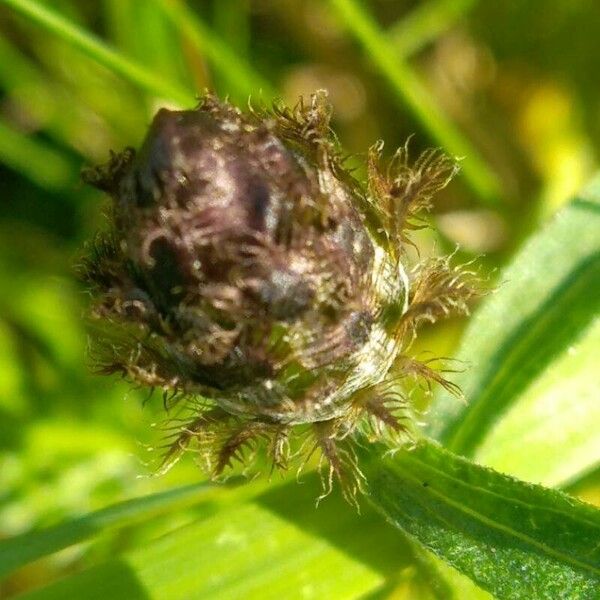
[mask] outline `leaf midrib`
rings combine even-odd
[[[517,531],[488,517],[453,500],[448,496],[430,486],[423,487],[419,479],[408,470],[395,463],[392,468],[400,471],[404,477],[418,484],[424,493],[437,497],[450,506],[491,528],[509,535],[543,551],[547,555],[558,559],[574,566],[591,572],[595,575],[600,576],[600,568],[553,549],[544,543]],[[448,476],[445,472],[432,468],[429,464],[415,459],[416,462],[445,477],[451,481],[466,485],[464,481]],[[506,501],[507,498],[477,486],[468,486],[494,495]],[[537,506],[511,499],[512,501],[534,508]],[[559,511],[544,507],[546,511],[565,515]],[[594,527],[598,525],[583,519],[578,522],[585,522]]]
[[[600,521],[593,521],[578,515],[578,519],[574,519],[571,512],[537,504],[533,504],[517,498],[505,496],[487,488],[469,483],[451,475],[446,471],[442,471],[428,462],[418,458],[413,452],[410,458],[421,466],[449,480],[458,485],[468,487],[472,489],[505,501],[508,499],[515,504],[530,508],[537,510],[543,510],[561,517],[566,517],[579,523],[585,524],[600,530]],[[478,465],[460,457],[455,457],[459,460],[464,461],[464,464],[470,466],[476,466],[477,468],[503,478],[513,483],[525,483],[533,487],[537,487],[547,492],[560,493],[558,491],[528,482],[523,481],[506,474],[500,473],[486,466]],[[597,511],[594,507],[583,503],[575,498],[563,495],[563,497],[579,505],[571,504],[571,508]],[[598,514],[600,518],[600,510]]]

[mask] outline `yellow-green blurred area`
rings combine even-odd
[[[439,197],[432,219],[437,228],[418,237],[424,253],[459,246],[466,256],[480,256],[484,271],[503,265],[524,238],[582,186],[597,168],[600,149],[600,86],[597,81],[600,31],[600,3],[595,0],[534,0],[527,2],[496,2],[469,0],[372,0],[354,3],[338,0],[199,0],[185,3],[165,0],[56,0],[43,3],[156,77],[164,93],[102,65],[95,56],[0,2],[0,538],[35,529],[131,497],[203,479],[192,460],[185,460],[164,478],[152,477],[152,448],[161,438],[151,424],[162,419],[162,399],[117,380],[93,375],[87,360],[84,316],[87,296],[73,272],[83,245],[103,223],[104,197],[79,181],[80,167],[106,160],[109,150],[138,145],[155,110],[161,105],[178,106],[207,87],[240,103],[280,96],[289,104],[321,87],[327,89],[334,108],[334,128],[359,170],[368,147],[381,137],[390,153],[411,135],[413,152],[439,145],[461,155],[463,172]],[[88,547],[77,547],[30,568],[10,582],[7,593],[22,590],[92,560]],[[454,322],[425,334],[426,348],[452,353],[462,323]],[[92,547],[91,554],[106,556],[130,540],[124,534]],[[358,5],[369,17],[367,32],[357,25],[351,9]],[[167,519],[151,527],[167,529],[175,524]],[[190,11],[194,19],[181,18],[180,9]]]

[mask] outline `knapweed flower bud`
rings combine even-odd
[[[405,431],[406,382],[414,375],[453,388],[435,369],[406,355],[419,323],[466,310],[466,301],[478,292],[469,274],[440,258],[410,268],[405,250],[409,231],[421,225],[416,212],[430,207],[432,195],[447,184],[457,165],[435,150],[425,153],[410,167],[403,147],[388,162],[381,159],[382,144],[376,144],[368,154],[368,184],[363,187],[347,172],[329,125],[330,108],[322,91],[290,110],[278,105],[271,110],[242,111],[207,94],[194,111],[159,110],[140,150],[113,154],[108,164],[85,172],[85,180],[111,194],[109,230],[99,235],[84,262],[83,274],[93,293],[94,355],[104,373],[121,373],[136,384],[157,388],[180,400],[188,416],[174,431],[164,461],[169,465],[192,443],[212,475],[219,475],[234,459],[247,457],[247,447],[262,439],[275,466],[286,466],[292,432],[313,432],[313,444],[301,444],[308,454],[319,449],[329,469],[329,480],[336,475],[351,495],[358,482],[350,434],[358,427],[376,436]]]

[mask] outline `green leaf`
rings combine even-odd
[[[598,367],[598,350],[600,346],[600,320],[596,320],[595,324],[551,363],[490,431],[478,448],[475,456],[477,461],[520,478],[552,486],[566,485],[594,467],[600,460],[600,404],[599,400],[600,374]],[[523,449],[526,449],[527,460],[523,460]]]
[[[0,161],[37,184],[42,188],[59,189],[66,187],[77,179],[75,166],[64,154],[56,150],[45,143],[32,137],[20,133],[0,120]]]
[[[142,62],[155,73],[164,77],[171,81],[193,88],[192,77],[186,65],[185,55],[178,32],[165,18],[160,9],[152,2],[139,2],[139,0],[105,0],[103,4],[109,28],[110,36],[118,48],[130,57]]]
[[[499,191],[498,178],[466,137],[457,129],[452,121],[445,115],[409,64],[400,56],[393,42],[382,32],[369,14],[354,0],[329,0],[340,20],[363,47],[369,59],[387,81],[398,100],[408,109],[436,143],[440,144],[447,152],[459,157],[468,157],[461,165],[467,182],[482,200],[489,203],[498,203]]]
[[[189,91],[158,76],[141,65],[122,55],[88,32],[82,29],[57,12],[32,0],[2,0],[2,2],[21,14],[108,68],[146,91],[156,95],[161,98],[175,101],[186,106],[194,103],[194,97]]]
[[[369,483],[370,501],[392,523],[414,537],[428,549],[501,599],[543,599],[580,600],[597,598],[600,585],[600,511],[560,492],[516,480],[453,455],[436,444],[425,440],[418,443],[414,450],[403,450],[382,459],[378,452],[379,447],[360,451],[367,460],[365,471]]]
[[[476,457],[515,474],[554,484],[561,483],[590,468],[600,460],[600,439],[597,433],[599,380],[593,357],[599,347],[595,321],[600,303],[600,178],[582,196],[560,211],[550,223],[530,239],[501,276],[499,289],[486,300],[471,321],[457,357],[466,363],[465,371],[453,379],[464,391],[467,402],[461,403],[442,392],[431,405],[428,433],[456,452]],[[524,448],[533,462],[530,467],[522,459]]]
[[[123,502],[73,520],[65,522],[50,528],[36,532],[28,533],[0,541],[0,577],[32,561],[87,539],[96,534],[128,525],[208,499],[216,488],[209,484],[195,484]]]
[[[456,25],[477,2],[477,0],[429,0],[416,6],[407,16],[402,18],[388,30],[388,34],[397,52],[404,57],[415,54],[424,48],[427,44],[432,43],[440,36]]]
[[[371,509],[359,516],[336,493],[315,508],[315,499],[319,493],[319,482],[315,476],[309,476],[300,485],[295,481],[265,493],[251,502],[240,502],[105,563],[91,568],[41,590],[28,594],[24,598],[50,598],[123,599],[152,598],[173,600],[193,598],[212,599],[290,599],[321,598],[352,599],[377,590],[385,581],[408,561],[409,553],[399,536]]]
[[[281,598],[356,598],[391,588],[386,584],[410,559],[410,548],[369,509],[358,516],[336,494],[314,509],[319,484],[312,475],[300,486],[295,481],[264,493],[250,502],[239,502],[140,547],[26,596],[44,599],[73,597],[100,598]],[[556,491],[521,482],[466,461],[425,440],[413,450],[400,450],[392,457],[379,445],[361,449],[366,459],[364,469],[369,481],[370,502],[394,525],[500,599],[594,599],[600,582],[600,511]],[[440,587],[441,598],[455,592]]]
[[[207,58],[219,73],[226,79],[228,86],[226,92],[231,94],[241,101],[247,101],[249,97],[257,95],[261,92],[263,97],[267,99],[274,97],[275,92],[269,83],[257,73],[244,57],[238,55],[213,31],[208,27],[189,9],[182,3],[163,0],[152,0],[163,11],[165,15],[181,32],[194,48]]]
[[[462,574],[428,550],[413,538],[405,534],[405,539],[413,551],[414,565],[400,572],[395,588],[393,598],[397,597],[410,599],[415,598],[422,600],[493,600],[493,596],[478,586],[470,579]],[[389,600],[389,594],[380,598]]]
[[[247,56],[251,47],[251,24],[250,19],[251,13],[250,0],[222,0],[214,5],[213,10],[213,29],[218,32],[222,39],[235,51],[238,56]]]

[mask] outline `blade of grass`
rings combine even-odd
[[[328,0],[354,38],[361,44],[372,63],[385,78],[403,107],[407,107],[436,143],[440,144],[446,151],[456,156],[465,158],[462,167],[467,182],[478,197],[484,202],[492,204],[499,202],[500,190],[498,179],[479,153],[439,108],[414,71],[398,54],[393,43],[389,41],[370,16],[355,0]]]
[[[598,431],[600,423],[600,373],[597,368],[600,345],[600,318],[557,359],[552,362],[540,378],[529,388],[488,433],[474,455],[478,462],[526,480],[538,482],[550,486],[566,485],[600,463],[600,435]],[[523,448],[527,448],[527,460],[523,460]]]
[[[175,101],[183,106],[187,106],[195,103],[194,95],[183,88],[166,80],[162,77],[158,77],[139,64],[125,57],[88,32],[84,31],[78,26],[51,9],[30,0],[0,0],[4,4],[10,7],[16,12],[39,25],[104,66],[146,91],[161,98]]]
[[[139,2],[139,0],[104,0],[103,4],[111,38],[118,49],[135,60],[143,62],[146,67],[174,82],[179,83],[189,88],[193,88],[192,77],[186,64],[180,36],[173,25],[165,17],[162,10],[153,2]]]
[[[0,34],[0,81],[5,88],[13,88],[28,83],[29,81],[39,79],[39,73],[37,68],[20,52],[8,41],[4,35]]]
[[[0,541],[0,577],[20,567],[41,557],[48,555],[85,540],[99,533],[137,523],[165,513],[183,508],[208,499],[211,492],[216,491],[216,486],[204,483],[186,486],[115,504],[106,508],[70,521],[65,522],[44,530],[24,534]]]
[[[438,36],[446,31],[451,27],[467,12],[476,4],[478,0],[432,0],[419,5],[405,17],[401,19],[387,31],[388,37],[393,44],[397,53],[401,56],[406,57],[415,54],[429,43],[433,42]]]
[[[34,123],[36,128],[62,148],[69,148],[93,161],[104,158],[105,147],[99,155],[96,150],[106,139],[129,141],[147,124],[144,111],[135,111],[140,105],[138,92],[115,74],[99,67],[85,55],[66,47],[70,67],[67,74],[63,68],[65,52],[57,52],[62,45],[59,40],[49,40],[44,31],[40,31],[31,36],[25,48],[15,46],[0,35],[0,86],[4,89],[6,102],[18,107],[18,111],[27,122]]]
[[[0,120],[0,162],[2,162],[43,188],[56,189],[63,189],[77,180],[75,167],[68,158],[56,150],[38,140],[20,133]]]
[[[228,85],[227,91],[237,100],[247,101],[250,96],[257,95],[260,91],[265,99],[273,98],[276,94],[271,85],[256,72],[249,63],[239,56],[228,46],[188,8],[184,4],[171,0],[153,0],[160,7],[181,33],[193,46],[197,51],[203,55],[226,80]]]
[[[435,396],[429,415],[428,433],[456,452],[474,456],[493,426],[502,429],[502,420],[509,410],[518,411],[521,397],[525,399],[522,416],[515,412],[511,418],[512,428],[528,421],[539,431],[528,442],[545,443],[540,416],[571,404],[564,416],[564,434],[568,433],[570,449],[561,455],[559,445],[554,456],[564,464],[554,464],[550,472],[542,463],[537,465],[536,476],[542,480],[546,477],[553,483],[576,476],[578,470],[587,470],[599,459],[597,422],[584,416],[597,414],[595,404],[597,389],[578,397],[569,393],[569,387],[575,388],[574,374],[582,380],[581,392],[595,385],[594,362],[568,359],[591,329],[600,305],[600,177],[527,242],[501,276],[502,283],[497,292],[489,297],[473,317],[464,336],[457,358],[470,366],[454,378],[466,397],[468,403],[459,403],[443,391]],[[567,396],[557,405],[551,380],[557,366],[569,373],[562,389]],[[522,460],[523,431],[515,430],[514,463]],[[561,412],[555,419],[549,419],[547,435],[553,441],[558,430],[552,433],[552,421],[556,429],[561,427]],[[591,340],[588,352],[598,347]],[[548,386],[543,380],[550,377]]]
[[[318,477],[313,474],[303,478],[303,486],[294,480],[276,489],[271,489],[247,502],[237,502],[123,554],[26,596],[30,598],[73,598],[127,600],[134,598],[200,598],[208,600],[265,599],[305,600],[309,598],[334,598],[341,600],[353,600],[375,591],[409,561],[410,553],[403,541],[369,506],[359,515],[346,505],[337,490],[316,509],[314,504],[320,488]]]
[[[103,0],[103,5],[104,9],[102,17],[106,25],[107,35],[111,40],[115,47],[124,52],[130,52],[132,44],[131,37],[136,25],[132,18],[132,4],[131,0]]]
[[[235,51],[238,56],[247,56],[250,46],[249,7],[249,0],[220,0],[214,7],[214,25],[224,41]]]

